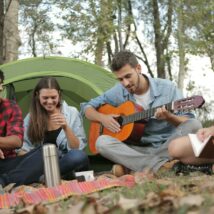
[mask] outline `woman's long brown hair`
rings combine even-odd
[[[41,106],[39,98],[39,94],[41,89],[56,89],[59,93],[59,102],[57,106],[58,107],[60,107],[61,103],[61,90],[59,85],[56,79],[52,77],[42,77],[35,87],[33,91],[31,104],[30,107],[30,119],[28,132],[28,136],[32,143],[32,144],[39,143],[44,139],[44,135],[48,128],[48,114],[46,110]]]

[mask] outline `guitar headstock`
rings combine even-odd
[[[175,101],[174,101],[173,105],[173,109],[175,112],[182,111],[187,111],[192,109],[199,108],[205,103],[205,101],[202,96],[201,96],[195,95],[197,96],[194,96],[183,99]]]

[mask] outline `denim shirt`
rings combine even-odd
[[[177,88],[175,84],[169,80],[157,78],[152,78],[145,76],[149,82],[150,90],[151,94],[149,106],[150,108],[154,108],[183,98],[181,91]],[[157,146],[160,144],[165,142],[174,132],[176,127],[164,120],[158,120],[154,117],[150,117],[145,125],[142,137],[139,146],[143,146],[150,145]],[[84,115],[86,108],[91,106],[96,109],[102,105],[106,103],[116,107],[128,100],[132,101],[136,104],[136,101],[133,94],[129,93],[127,89],[123,87],[121,83],[117,83],[116,85],[107,91],[103,94],[91,100],[87,103],[81,103],[81,114]],[[191,113],[177,113],[177,115],[185,115],[190,118],[195,116]]]
[[[79,139],[80,143],[79,148],[80,150],[84,149],[87,143],[85,132],[82,123],[82,118],[80,114],[76,108],[71,106],[68,106],[65,100],[62,104],[61,110],[64,115],[67,122],[67,123],[74,133],[77,138]],[[28,137],[28,130],[30,118],[30,114],[27,114],[24,120],[24,142],[22,147],[25,151],[29,151],[36,147],[33,145]],[[59,134],[56,140],[57,145],[60,151],[64,154],[71,150],[68,143],[67,138],[63,129],[62,129]],[[42,144],[37,144],[40,145]]]

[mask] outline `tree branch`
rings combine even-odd
[[[168,3],[168,8],[167,17],[167,21],[166,25],[167,27],[167,31],[166,35],[163,39],[162,43],[162,47],[165,49],[167,46],[169,39],[170,36],[172,31],[172,15],[173,9],[172,0],[169,0]]]
[[[135,37],[139,47],[140,47],[140,49],[145,59],[144,59],[140,57],[137,57],[142,60],[147,67],[148,71],[151,76],[151,77],[155,77],[154,76],[150,68],[150,66],[145,52],[143,47],[142,46],[140,41],[136,33],[135,36]]]
[[[128,43],[129,38],[131,33],[131,23],[129,23],[127,27],[127,32],[124,44],[123,45],[124,50],[125,49]],[[127,11],[128,9],[128,15],[129,17],[133,17],[132,10],[132,5],[130,0],[128,0],[128,6]]]
[[[8,11],[12,2],[12,0],[10,0],[7,7],[6,6],[5,14],[5,16]]]

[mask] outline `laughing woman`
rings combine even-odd
[[[83,150],[86,145],[86,139],[80,115],[78,111],[75,107],[68,106],[65,101],[61,101],[61,90],[59,85],[55,78],[51,77],[44,77],[37,84],[33,92],[33,96],[29,114],[26,117],[24,121],[25,132],[24,137],[24,143],[22,149],[28,152],[33,149],[38,153],[35,159],[35,164],[38,165],[36,174],[37,179],[41,175],[43,167],[41,145],[49,143],[55,144],[59,152],[59,164],[61,175],[65,176],[69,174],[73,171],[87,170],[88,166],[88,158],[86,154]],[[39,152],[36,151],[38,148]]]
[[[61,175],[65,178],[70,178],[74,171],[87,170],[89,165],[87,154],[83,150],[86,145],[86,139],[80,115],[78,111],[75,107],[68,106],[65,101],[61,101],[61,90],[59,85],[55,78],[51,77],[44,77],[39,81],[34,90],[29,114],[24,118],[24,126],[25,130],[24,135],[24,142],[20,152],[22,155],[17,157],[16,160],[17,165],[7,176],[7,182],[3,183],[6,185],[9,183],[16,183],[16,186],[24,184],[28,184],[39,181],[43,173],[43,166],[42,145],[48,143],[56,144],[59,156],[59,166]]]
[[[80,115],[76,108],[67,105],[66,102],[61,100],[61,90],[58,83],[55,78],[49,77],[44,77],[39,81],[34,90],[29,114],[26,117],[24,121],[24,142],[21,150],[23,154],[12,159],[7,167],[11,169],[10,171],[1,175],[0,183],[3,187],[11,183],[15,183],[16,186],[24,184],[30,184],[34,182],[38,182],[43,173],[43,164],[42,145],[48,143],[55,144],[58,150],[59,156],[59,164],[61,175],[65,178],[69,178],[73,171],[87,170],[89,164],[87,155],[83,150],[86,145],[86,139]]]

